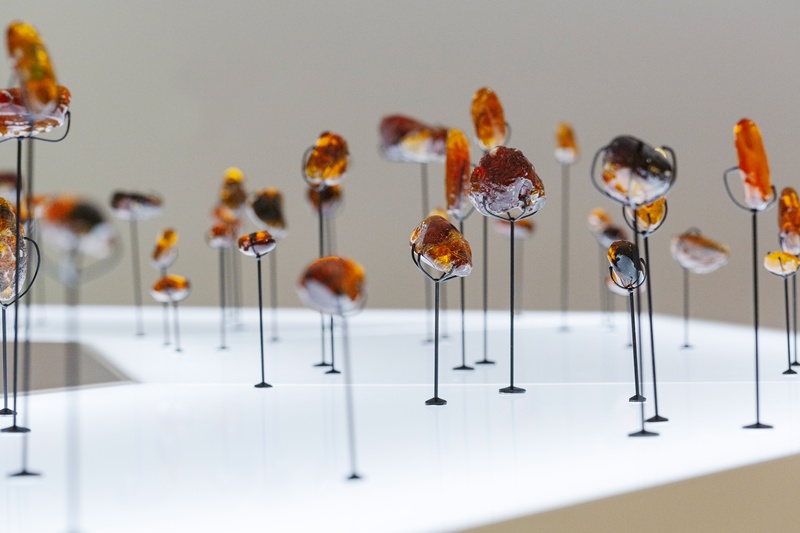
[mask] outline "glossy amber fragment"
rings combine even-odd
[[[445,140],[448,132],[447,128],[436,126],[430,126],[418,120],[402,115],[391,115],[383,118],[380,124],[379,130],[381,141],[380,146],[383,157],[389,161],[423,163],[442,162],[445,158]]]
[[[244,174],[239,168],[231,167],[225,170],[222,186],[220,190],[220,200],[221,204],[237,212],[246,202],[247,196],[244,186]]]
[[[791,187],[785,187],[781,192],[778,204],[778,225],[780,227],[787,223],[791,224],[797,228],[800,228],[800,200],[795,190]]]
[[[613,199],[625,205],[637,206],[651,203],[666,194],[673,185],[675,177],[672,164],[665,156],[664,152],[654,148],[640,140],[630,136],[615,137],[606,148],[602,160],[602,188]]]
[[[330,132],[322,132],[305,163],[304,171],[310,185],[316,187],[337,185],[341,180],[347,169],[349,154],[347,143],[341,136]]]
[[[236,239],[236,227],[228,224],[222,224],[218,223],[212,225],[206,235],[206,242],[211,248],[218,249],[226,249],[232,247]]]
[[[435,215],[424,219],[413,231],[410,237],[410,245],[414,254],[418,255],[424,263],[441,272],[461,277],[469,275],[472,269],[472,259],[470,245],[457,229],[443,217]]]
[[[522,240],[532,237],[535,230],[535,225],[533,221],[529,219],[524,219],[514,223],[514,235],[515,239]],[[509,221],[498,219],[494,219],[494,227],[497,232],[498,233],[504,236],[510,237],[511,225]]]
[[[258,225],[266,228],[275,239],[279,240],[285,238],[286,234],[286,225],[283,214],[283,197],[281,192],[276,188],[267,188],[255,192],[252,199],[249,212],[254,222]]]
[[[112,210],[117,217],[124,220],[139,220],[151,218],[160,214],[162,209],[162,199],[159,195],[133,192],[117,191],[112,194],[111,203]]]
[[[342,316],[347,315],[360,310],[364,305],[366,296],[365,289],[365,275],[363,267],[352,259],[333,256],[318,259],[311,263],[300,277],[297,288],[298,296],[305,305],[323,313]]]
[[[182,301],[188,297],[190,292],[190,283],[185,277],[177,275],[171,274],[162,277],[154,284],[151,290],[151,295],[157,302],[164,303],[176,303]]]
[[[242,222],[237,212],[228,207],[223,204],[218,204],[212,209],[211,216],[211,220],[215,223],[231,226],[237,230],[237,233]]]
[[[471,113],[477,139],[479,145],[485,152],[505,143],[507,134],[503,108],[498,97],[492,89],[485,87],[478,90],[473,97]]]
[[[240,252],[247,256],[259,258],[269,253],[276,247],[277,241],[268,231],[258,231],[240,237],[238,240],[238,248]]]
[[[612,224],[612,220],[606,211],[601,208],[594,208],[590,213],[588,217],[588,223],[590,231],[595,235],[599,234],[601,232],[607,227]],[[607,248],[608,246],[603,247]]]
[[[795,226],[787,222],[781,226],[779,234],[779,242],[782,251],[791,254],[800,255],[800,230]]]
[[[51,245],[67,252],[78,250],[97,258],[104,258],[111,254],[116,244],[116,238],[113,225],[109,223],[103,212],[93,202],[70,195],[51,197],[44,209],[42,224],[43,236]]]
[[[673,237],[670,244],[671,254],[681,267],[695,273],[702,274],[713,272],[727,263],[729,255],[729,247],[703,236],[695,231],[690,231]]]
[[[450,129],[447,136],[445,171],[445,183],[447,207],[447,213],[459,220],[467,214],[470,206],[467,199],[469,194],[471,169],[469,146],[468,141],[464,133],[456,129]]]
[[[612,269],[611,274],[614,281],[624,289],[633,289],[642,283],[645,277],[645,273],[639,257],[638,249],[634,244],[627,241],[616,241],[609,247],[607,256]]]
[[[665,219],[667,211],[666,197],[662,197],[652,203],[639,206],[635,209],[625,206],[625,216],[632,226],[635,217],[636,232],[643,235],[648,235],[656,231],[663,223]]]
[[[751,119],[743,118],[734,126],[734,138],[739,164],[738,164],[743,180],[745,204],[750,208],[756,210],[761,210],[767,207],[774,197],[774,192],[771,185],[769,165],[758,126]]]
[[[556,145],[555,152],[555,159],[562,165],[572,165],[577,161],[579,154],[579,150],[572,127],[568,123],[562,122],[557,125],[555,136]]]
[[[172,228],[166,228],[157,236],[156,245],[151,256],[151,262],[154,267],[159,270],[164,271],[170,267],[177,258],[178,252],[178,233]]]
[[[7,304],[15,299],[16,259],[16,217],[12,206],[5,198],[0,198],[0,302]],[[26,277],[27,265],[27,247],[24,238],[24,227],[20,226],[19,271],[19,292],[22,292]]]
[[[767,254],[764,259],[764,267],[773,274],[785,277],[795,274],[800,264],[797,256],[780,251],[775,251]]]
[[[25,107],[19,88],[4,89],[0,90],[0,140],[19,137],[29,137],[49,132],[55,128],[62,126],[65,122],[71,98],[69,91],[64,87],[58,87],[60,95],[59,101],[56,107],[47,113],[33,114]]]
[[[35,115],[49,114],[55,109],[59,102],[60,93],[46,47],[36,29],[30,24],[18,21],[10,23],[7,32],[7,43],[9,56],[21,85],[22,95],[27,108]]]
[[[307,197],[312,206],[315,214],[317,214],[321,207],[322,217],[327,218],[332,217],[338,210],[342,202],[342,193],[340,185],[325,187],[318,190],[314,188],[308,188]]]
[[[493,149],[483,156],[478,166],[473,170],[470,180],[470,200],[478,211],[485,215],[507,215],[513,211],[522,211],[512,216],[519,216],[536,213],[544,204],[546,200],[544,186],[530,161],[517,149],[500,146]]]

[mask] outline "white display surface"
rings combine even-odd
[[[638,428],[638,407],[626,401],[633,392],[630,348],[626,346],[626,314],[617,314],[613,332],[603,325],[599,314],[570,314],[571,332],[559,332],[560,314],[527,312],[517,317],[516,382],[527,394],[503,396],[496,389],[508,384],[508,312],[490,312],[490,356],[498,364],[460,373],[450,369],[461,362],[458,313],[448,313],[449,339],[441,345],[440,395],[449,401],[445,407],[423,405],[432,394],[433,345],[422,343],[426,328],[424,312],[367,311],[350,319],[356,422],[360,481],[349,481],[343,379],[311,366],[320,360],[319,314],[303,310],[281,310],[279,343],[266,343],[268,389],[252,388],[259,379],[257,311],[248,308],[228,335],[229,350],[219,351],[219,310],[198,308],[181,309],[182,354],[162,346],[160,307],[146,309],[146,337],[135,337],[131,308],[82,307],[80,340],[96,348],[135,382],[70,391],[44,391],[30,397],[30,469],[44,474],[34,481],[0,480],[0,532],[57,532],[78,524],[80,531],[240,531],[254,528],[277,531],[449,531],[510,518],[796,453],[800,450],[799,378],[780,375],[786,367],[786,333],[767,329],[761,334],[762,421],[776,426],[771,430],[744,430],[740,426],[754,422],[753,328],[695,321],[690,332],[694,349],[682,350],[682,319],[656,316],[660,412],[671,422],[647,425],[660,437],[634,440],[626,435]],[[66,339],[64,307],[37,309],[35,341],[58,341]],[[0,474],[19,471],[22,436],[1,434]],[[79,405],[77,478],[67,479],[69,405]],[[467,363],[482,358],[481,312],[467,314]],[[649,350],[645,350],[647,416],[652,415]],[[342,361],[341,344],[337,342],[337,361]]]

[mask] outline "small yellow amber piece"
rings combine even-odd
[[[785,277],[796,274],[800,262],[797,256],[780,251],[775,251],[767,254],[764,259],[764,267],[773,274]]]
[[[469,275],[472,269],[472,259],[470,245],[457,229],[443,217],[434,214],[422,221],[413,231],[410,237],[410,244],[413,253],[419,256],[423,262],[429,265],[438,271],[463,277]]]
[[[485,87],[478,90],[473,97],[471,113],[477,139],[480,146],[485,152],[505,143],[507,134],[503,108],[498,97],[492,89]]]
[[[579,150],[572,127],[568,123],[562,122],[557,125],[555,136],[556,143],[555,154],[556,160],[562,165],[569,165],[573,164],[577,161],[579,154]]]
[[[190,292],[190,283],[185,277],[177,275],[171,274],[163,277],[154,284],[151,290],[151,294],[154,299],[161,303],[177,303],[187,298]]]
[[[667,211],[666,197],[662,197],[655,201],[647,205],[638,206],[636,210],[629,207],[625,207],[626,219],[632,222],[635,216],[636,222],[636,232],[643,235],[649,235],[658,229],[663,223],[665,219]]]
[[[383,118],[379,128],[381,140],[381,149],[384,158],[389,161],[424,163],[440,162],[444,160],[445,152],[445,140],[448,130],[440,126],[430,126],[410,117],[399,115],[391,115]]]
[[[178,234],[173,228],[166,228],[157,236],[156,244],[151,257],[151,262],[154,267],[160,270],[164,270],[170,267],[177,258],[178,250],[177,246],[178,242]]]
[[[766,208],[772,200],[774,196],[770,178],[770,171],[759,128],[752,120],[743,118],[734,126],[734,139],[739,162],[739,168],[742,174],[745,196],[745,204],[752,209],[759,210]]]
[[[338,184],[344,175],[347,169],[349,154],[347,143],[341,136],[330,132],[323,132],[318,139],[315,146],[311,151],[305,163],[305,173],[311,186],[318,187],[324,185],[329,186]]]
[[[60,93],[46,47],[37,31],[31,24],[15,21],[9,25],[7,33],[7,43],[9,56],[20,82],[23,99],[26,106],[33,115],[42,115],[51,113],[57,107]]]
[[[465,216],[470,207],[468,199],[470,184],[471,167],[468,141],[464,133],[456,129],[452,129],[448,131],[446,146],[445,179],[447,206],[447,212],[454,217],[460,219]]]
[[[247,196],[244,186],[244,174],[239,168],[233,167],[226,169],[220,193],[220,202],[227,207],[236,211],[240,209],[245,203]]]

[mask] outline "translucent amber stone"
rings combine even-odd
[[[790,224],[800,229],[800,201],[796,192],[792,187],[785,187],[781,192],[778,203],[778,224],[780,228],[785,224]]]
[[[305,173],[312,187],[319,187],[323,185],[330,186],[339,184],[347,169],[349,154],[347,143],[341,136],[330,132],[323,132],[318,139],[305,164]]]
[[[636,220],[636,229],[638,233],[648,235],[657,230],[663,223],[667,213],[665,196],[649,204],[638,206],[635,210],[630,207],[625,206],[626,217],[632,223],[635,216]]]
[[[764,259],[764,267],[771,273],[784,277],[794,275],[797,271],[800,262],[797,256],[780,251],[775,251],[767,254]]]
[[[365,275],[363,267],[352,259],[331,256],[314,260],[301,276],[297,288],[298,296],[305,305],[323,313],[334,315],[346,315],[360,310],[365,302]]]
[[[96,258],[103,258],[110,255],[116,244],[116,237],[114,228],[99,207],[90,201],[71,195],[51,197],[44,209],[42,224],[43,236],[53,246],[65,251],[79,250]]]
[[[178,245],[178,234],[173,228],[166,228],[157,236],[156,244],[151,257],[151,262],[155,269],[165,270],[171,266],[177,258],[178,252],[177,243]]]
[[[727,263],[729,255],[729,247],[694,232],[687,232],[676,236],[671,239],[670,248],[673,257],[681,267],[695,273],[702,274],[713,272]]]
[[[237,212],[228,207],[223,204],[218,204],[212,209],[211,218],[214,223],[229,225],[238,230],[241,224],[241,220]]]
[[[213,224],[206,235],[206,242],[211,248],[218,249],[226,249],[232,247],[236,239],[236,227],[228,224]]]
[[[471,113],[478,143],[483,150],[488,151],[505,143],[507,134],[503,108],[499,99],[492,89],[485,87],[478,90],[474,95],[471,108]]]
[[[601,232],[607,227],[612,224],[611,218],[606,211],[601,208],[595,208],[590,213],[588,217],[588,223],[590,231],[595,235],[599,234]]]
[[[7,33],[7,42],[9,56],[20,82],[23,98],[27,108],[35,115],[39,115],[51,113],[59,103],[59,89],[57,85],[56,78],[47,50],[38,32],[31,24],[15,21],[9,25]]]
[[[188,297],[190,292],[190,283],[185,277],[177,275],[171,274],[163,277],[154,284],[151,290],[151,294],[154,299],[161,303],[170,303],[182,301]]]
[[[246,203],[247,195],[244,186],[244,175],[241,170],[235,167],[226,168],[225,174],[220,192],[220,202],[227,207],[233,210],[237,211]]]
[[[379,129],[381,140],[380,146],[384,158],[389,161],[423,163],[442,162],[445,158],[445,139],[448,132],[447,128],[430,126],[424,123],[409,117],[401,115],[393,115],[382,118]]]
[[[519,221],[515,222],[514,235],[515,239],[521,240],[531,238],[535,230],[535,225],[533,221],[529,219],[524,219]],[[494,219],[494,227],[497,232],[498,233],[504,236],[510,237],[510,222],[499,219]]]
[[[781,226],[779,237],[779,241],[781,249],[784,252],[795,255],[800,255],[800,230],[795,226],[787,222]]]
[[[0,198],[0,302],[7,304],[15,298],[16,252],[16,217],[12,206],[5,198]],[[27,249],[26,242],[22,238],[24,234],[24,227],[20,225],[20,261],[19,280],[20,286],[19,291],[21,292],[26,279],[27,261]]]
[[[268,231],[258,231],[240,237],[238,240],[238,248],[240,252],[247,256],[260,258],[272,251],[276,247],[277,241]]]
[[[443,217],[434,215],[423,220],[413,231],[410,238],[410,244],[413,252],[420,256],[421,260],[438,271],[462,277],[469,275],[472,269],[472,259],[470,245],[457,229]]]
[[[612,224],[608,226],[596,235],[596,237],[600,246],[605,249],[609,248],[615,241],[624,241],[628,240],[628,236],[626,230],[623,228]]]
[[[319,190],[312,188],[308,188],[307,197],[314,210],[315,214],[319,212],[321,202],[322,217],[327,218],[332,217],[338,210],[342,202],[342,191],[339,185],[324,187]]]
[[[745,204],[752,209],[761,210],[767,207],[772,200],[774,196],[770,178],[770,171],[759,128],[752,120],[743,118],[734,126],[734,139],[743,181]]]
[[[546,199],[544,186],[530,161],[517,149],[500,146],[493,149],[483,156],[478,166],[472,172],[470,183],[470,200],[478,211],[485,215],[504,215],[516,210],[521,210],[523,215],[535,213],[544,205]]]
[[[635,206],[651,203],[667,193],[673,184],[675,176],[672,165],[662,152],[631,136],[621,136],[614,139],[607,147],[603,157],[602,178],[604,191],[614,199],[625,205]]]
[[[445,172],[445,189],[448,214],[458,219],[465,216],[470,207],[467,199],[470,187],[469,183],[471,171],[469,144],[464,133],[456,129],[451,129],[447,134]]]
[[[287,234],[286,225],[283,214],[283,197],[281,192],[275,188],[268,188],[257,191],[253,196],[253,200],[250,204],[250,211],[251,217],[257,225],[263,225],[276,240],[284,239]]]
[[[25,107],[20,90],[16,88],[0,90],[0,140],[19,137],[29,137],[49,132],[55,128],[62,126],[65,122],[71,98],[69,91],[64,87],[58,87],[60,96],[59,101],[55,108],[47,113],[33,114]]]
[[[160,214],[162,209],[162,200],[160,196],[153,194],[148,194],[132,192],[115,191],[112,196],[111,205],[113,211],[118,218],[125,220],[139,220],[151,218]]]
[[[619,285],[626,289],[631,289],[641,284],[644,278],[644,272],[639,257],[638,249],[633,243],[626,241],[615,241],[609,248],[607,256],[612,269],[612,276]]]
[[[577,161],[579,154],[579,150],[572,127],[567,123],[562,122],[557,125],[555,136],[556,143],[555,154],[556,160],[562,165],[569,165],[573,164]]]

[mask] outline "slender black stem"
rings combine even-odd
[[[426,163],[422,163],[420,168],[421,176],[421,189],[422,219],[427,218],[430,209],[429,204],[428,170]],[[427,331],[426,342],[432,342],[432,333],[430,327],[431,322],[430,317],[432,306],[432,302],[431,287],[427,282],[423,281],[424,285],[425,305],[427,318],[426,322]]]
[[[23,394],[22,421],[23,427],[29,427],[29,403],[31,376],[31,347],[30,330],[32,299],[28,298],[25,303],[25,328],[23,348],[23,383],[22,390]],[[21,457],[21,470],[15,475],[39,475],[31,473],[27,470],[29,459],[29,433],[24,433],[23,437]],[[34,143],[29,143],[29,157],[30,155],[30,149]],[[29,205],[28,207],[28,213],[32,213]]]
[[[21,200],[22,178],[22,138],[20,138],[17,145],[17,168],[16,191],[16,206],[15,241],[14,289],[14,330],[13,353],[13,363],[14,367],[13,374],[13,422],[12,427],[17,428],[17,414],[18,372],[19,366],[18,361],[19,345],[18,341],[19,321],[20,277],[21,246],[22,242],[21,229]]]
[[[640,394],[640,377],[637,352],[636,326],[635,313],[634,308],[635,310],[633,291],[629,291],[629,305],[631,317],[631,339],[633,355],[635,390],[637,401],[641,401]]]
[[[322,189],[317,189],[317,194],[318,236],[318,241],[319,258],[324,257],[324,224],[322,204]],[[326,361],[326,347],[325,324],[325,318],[323,313],[320,313],[321,335],[321,362],[315,365],[319,367],[330,366]]]
[[[657,385],[656,360],[655,352],[654,331],[653,317],[652,294],[651,277],[652,279],[652,268],[649,255],[649,239],[646,235],[643,239],[645,255],[645,261],[648,270],[646,278],[647,290],[647,297],[648,313],[650,336],[651,360],[651,370],[653,382],[653,394],[655,414],[654,419],[659,419]]]
[[[689,339],[689,270],[684,268],[683,277],[683,295],[684,333],[684,343],[683,348],[690,348]]]
[[[130,223],[131,254],[133,278],[134,301],[136,309],[136,335],[140,336],[144,334],[143,318],[142,313],[142,294],[139,249],[138,226],[137,218],[131,218]]]
[[[163,345],[167,347],[170,343],[169,320],[169,303],[165,301],[162,305],[163,313],[163,325],[164,341]],[[162,268],[160,271],[162,278],[166,276],[167,272],[166,268]]]
[[[755,359],[755,376],[756,406],[756,424],[760,424],[760,401],[759,356],[759,349],[758,334],[759,330],[758,281],[757,242],[757,213],[754,209],[752,212],[752,251],[753,273],[754,314]]]
[[[488,360],[488,217],[483,217],[482,225],[483,251],[483,292],[482,296],[483,302],[483,358],[475,364],[494,364],[494,361]]]
[[[336,374],[340,373],[335,368],[335,359],[334,324],[334,318],[332,314],[330,317],[330,341],[331,363],[330,362],[331,369],[326,373]]]
[[[270,304],[272,313],[271,314],[271,339],[274,343],[279,340],[278,333],[278,301],[277,294],[278,284],[277,267],[276,252],[274,249],[270,255]]]
[[[793,307],[793,325],[794,347],[794,357],[793,366],[798,366],[799,364],[797,358],[797,338],[798,334],[797,307],[797,275],[792,276]]]
[[[180,340],[179,320],[178,313],[178,302],[173,300],[174,322],[175,338],[176,348],[176,352],[181,352],[182,350]]]
[[[262,294],[262,282],[261,261],[261,257],[257,257],[257,264],[258,288],[259,317],[260,339],[260,349],[261,371],[261,382],[265,383],[264,343],[263,313]]]
[[[640,390],[643,389],[643,377],[644,373],[643,364],[643,343],[641,321],[641,284],[635,288],[636,296],[636,305],[637,327],[639,332],[638,359],[639,370],[638,375]],[[637,230],[638,218],[638,208],[633,208],[633,224],[632,228],[635,236],[635,245],[638,251],[640,245],[639,240],[640,235]]]
[[[220,331],[221,339],[220,349],[226,349],[226,315],[225,302],[226,298],[225,289],[225,285],[226,281],[225,276],[225,249],[220,247],[219,254],[220,287],[220,299],[221,321],[221,327]]]
[[[352,371],[350,357],[349,335],[346,318],[343,315],[341,318],[344,347],[344,369],[346,404],[348,424],[349,448],[349,453],[351,468],[351,474],[348,479],[360,479],[361,476],[357,473],[357,461],[356,438],[355,423],[354,404],[352,388]]]
[[[562,171],[562,190],[563,198],[561,222],[561,293],[562,331],[567,330],[567,320],[569,285],[569,186],[569,165],[561,165]]]
[[[434,282],[435,289],[434,308],[434,399],[438,399],[439,371],[439,311],[440,285],[438,282]]]
[[[7,374],[7,344],[6,311],[6,306],[2,306],[2,347],[3,369],[3,385],[4,405],[3,414],[12,414],[8,407],[8,397]]]
[[[465,279],[462,275],[460,278],[460,289],[461,323],[461,365],[454,369],[461,370],[472,370],[473,368],[466,365],[466,359],[465,355],[466,353],[465,330]],[[459,219],[459,231],[463,236],[463,219]]]
[[[786,324],[787,346],[787,373],[795,374],[794,370],[792,370],[791,351],[791,339],[790,324],[789,301],[789,295],[788,278],[784,277],[785,308]]]

